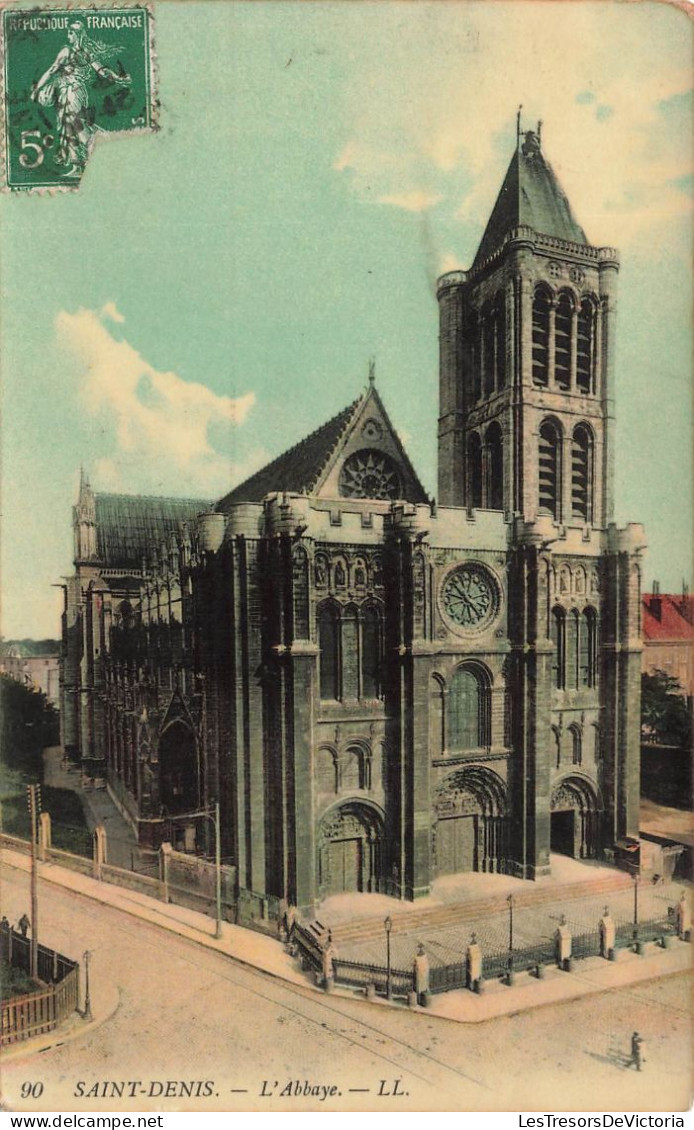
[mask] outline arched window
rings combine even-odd
[[[580,672],[582,686],[595,687],[597,683],[597,616],[595,610],[591,607],[584,609],[581,627]]]
[[[451,682],[448,699],[448,746],[451,751],[474,749],[488,747],[490,743],[490,696],[488,680],[482,672],[468,667],[461,667],[455,673]]]
[[[337,700],[340,695],[339,662],[339,624],[337,610],[333,605],[328,604],[320,607],[317,614],[320,678],[320,696],[322,700]]]
[[[482,388],[482,371],[481,324],[474,312],[470,317],[468,331],[469,339],[472,344],[470,352],[471,358],[471,393],[472,401],[476,402],[481,398]]]
[[[573,432],[571,452],[572,496],[572,514],[587,522],[591,520],[592,470],[592,455],[593,449],[592,436],[588,428],[580,424]]]
[[[572,762],[574,766],[580,766],[582,763],[582,736],[580,727],[573,723],[569,728],[572,740]]]
[[[549,421],[545,421],[540,428],[539,443],[539,507],[548,511],[555,520],[559,520],[561,515],[560,501],[561,497],[561,438],[557,426]]]
[[[445,685],[441,675],[433,674],[430,679],[429,718],[429,745],[431,756],[435,759],[441,756],[446,747],[445,732]]]
[[[337,777],[335,757],[332,751],[328,748],[323,748],[317,751],[316,760],[316,780],[318,791],[323,793],[334,794],[337,790]]]
[[[367,699],[376,699],[381,697],[382,637],[381,617],[378,609],[372,605],[368,605],[363,609],[362,624],[362,698]]]
[[[493,309],[489,305],[484,310],[482,318],[483,363],[484,397],[490,397],[494,391],[495,373],[495,361],[494,357],[495,347],[495,322]]]
[[[479,433],[473,433],[469,436],[468,445],[468,488],[467,497],[469,506],[476,507],[482,507],[482,447]]]
[[[486,460],[486,508],[497,510],[503,510],[503,443],[501,429],[497,422],[490,424],[485,436]]]
[[[566,677],[566,622],[565,613],[562,608],[558,607],[552,610],[550,627],[553,650],[553,668],[554,684],[557,689],[564,689]]]
[[[357,608],[353,605],[349,605],[342,611],[341,634],[342,688],[341,699],[359,699],[359,648],[358,617]]]
[[[549,377],[549,326],[551,299],[544,289],[538,288],[535,292],[532,313],[532,373],[534,383],[541,386],[547,386]]]
[[[360,748],[355,746],[348,749],[342,758],[340,787],[342,791],[354,791],[364,788],[363,762],[364,758],[363,752]]]
[[[576,689],[579,684],[579,658],[580,636],[580,616],[577,610],[573,609],[569,614],[567,618],[566,643],[566,686],[570,689]]]
[[[496,355],[496,386],[499,390],[504,388],[506,384],[506,306],[504,293],[500,292],[497,296],[495,303]]]
[[[576,378],[578,390],[586,394],[590,394],[594,392],[592,384],[594,341],[595,307],[590,298],[584,298],[579,309],[577,325],[577,365]]]
[[[559,297],[556,308],[555,317],[555,381],[559,387],[566,390],[570,387],[571,363],[571,338],[573,311],[573,304],[570,295],[566,292],[562,292]]]

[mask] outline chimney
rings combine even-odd
[[[694,620],[694,602],[689,593],[689,585],[683,579],[682,590],[682,598],[680,604],[680,612],[684,619],[691,625]]]
[[[654,580],[653,585],[652,592],[649,603],[649,608],[652,615],[659,621],[661,621],[662,615],[662,602],[660,594],[660,586],[658,581]]]

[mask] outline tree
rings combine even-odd
[[[685,749],[689,747],[691,740],[691,708],[677,679],[661,670],[657,669],[650,674],[642,674],[642,735],[644,740]]]

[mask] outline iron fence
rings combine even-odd
[[[364,988],[373,984],[376,994],[387,995],[390,979],[390,993],[395,996],[407,996],[414,988],[414,971],[395,968],[390,968],[390,974],[387,968],[379,965],[349,961],[341,959],[333,959],[333,966],[335,981],[344,984]]]

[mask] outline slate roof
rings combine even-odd
[[[141,568],[143,558],[182,522],[191,520],[212,505],[209,500],[151,497],[95,493],[95,502],[98,557],[106,566],[121,569],[133,568],[137,570]]]
[[[642,625],[644,640],[649,641],[694,641],[694,597],[668,594],[645,594],[642,598]],[[656,614],[659,607],[660,615]]]
[[[216,511],[226,512],[237,502],[259,502],[269,493],[280,491],[299,493],[308,492],[315,486],[331,455],[350,424],[364,397],[360,396],[343,410],[308,436],[236,487],[216,504]]]
[[[560,185],[554,172],[537,144],[520,146],[513,156],[472,266],[478,265],[500,247],[508,233],[517,227],[528,226],[538,233],[581,244],[588,244],[585,233],[573,216],[569,202]]]

